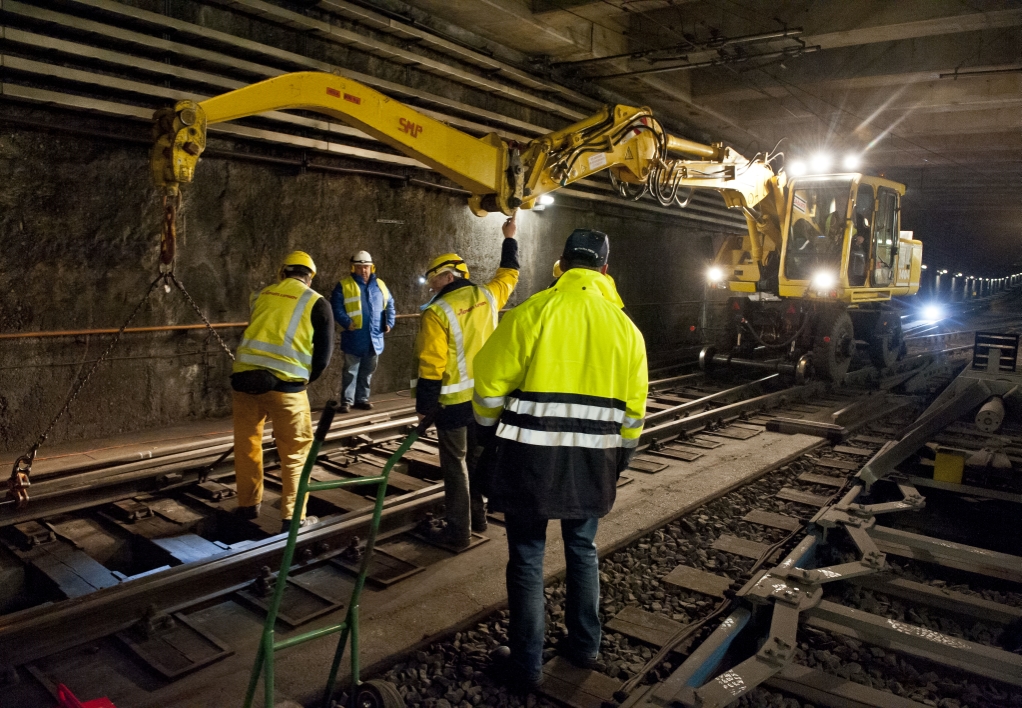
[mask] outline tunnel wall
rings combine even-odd
[[[176,274],[212,322],[245,322],[250,294],[272,281],[281,257],[294,248],[309,251],[320,269],[313,286],[325,296],[347,271],[349,257],[356,249],[369,249],[394,295],[399,313],[415,313],[428,296],[416,279],[434,255],[453,249],[469,262],[474,280],[491,278],[499,261],[502,216],[474,217],[459,194],[372,177],[293,170],[251,160],[203,158],[194,184],[185,187]],[[145,147],[56,132],[0,128],[0,294],[0,334],[119,327],[157,275],[160,207],[149,181]],[[520,214],[521,279],[510,306],[550,284],[552,267],[570,230],[582,226],[604,230],[611,236],[611,273],[653,353],[697,340],[698,306],[712,232],[663,216],[612,205],[562,198],[543,212]],[[230,414],[229,361],[205,331],[126,333],[52,434],[49,443],[102,436]],[[111,343],[111,335],[0,340],[0,451],[19,454],[30,444],[62,404],[72,384]],[[389,337],[373,384],[374,395],[408,388],[416,318],[403,318]],[[142,327],[201,322],[179,293],[158,288],[131,324]],[[340,380],[340,359],[336,356],[324,376],[309,388],[314,407],[336,395]],[[242,329],[218,330],[233,350]]]
[[[5,24],[22,35],[7,34],[0,91],[0,335],[120,327],[156,277],[161,209],[148,172],[151,112],[186,97],[198,100],[287,71],[330,71],[359,80],[478,137],[491,131],[518,141],[569,125],[617,97],[576,91],[521,73],[526,58],[462,35],[458,47],[445,40],[403,41],[419,30],[360,7],[348,15],[284,3],[129,0],[111,2],[30,0],[5,9]],[[455,249],[468,261],[475,279],[491,277],[499,260],[502,216],[474,217],[453,184],[404,160],[380,142],[346,132],[317,113],[259,116],[213,127],[193,184],[187,185],[179,223],[179,251],[175,273],[213,323],[245,322],[250,294],[272,281],[282,256],[295,248],[309,251],[320,268],[313,287],[328,296],[356,249],[371,251],[401,313],[414,315],[428,296],[416,279],[434,255]],[[683,211],[617,201],[601,176],[583,198],[558,193],[554,207],[520,217],[522,279],[510,305],[547,286],[565,237],[576,226],[602,229],[611,235],[611,271],[653,357],[699,340],[697,307],[712,236],[744,222],[711,192]],[[230,414],[229,360],[205,330],[126,333],[49,437],[50,445]],[[23,453],[61,407],[74,383],[114,341],[109,333],[84,336],[0,338],[0,454]],[[373,386],[375,395],[407,388],[417,318],[401,318],[388,340]],[[132,323],[134,327],[195,324],[201,321],[179,292],[157,289]],[[336,396],[342,372],[338,356],[310,390],[314,406]],[[240,339],[242,327],[217,329],[232,350]],[[360,40],[353,43],[334,33],[355,32]]]

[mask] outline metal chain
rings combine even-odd
[[[171,270],[165,276],[173,282],[175,286],[179,289],[195,312],[197,313],[209,331],[216,340],[221,348],[233,362],[235,357],[229,348],[216,331],[213,325],[206,317],[187,291]]]

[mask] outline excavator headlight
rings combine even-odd
[[[810,165],[811,168],[814,173],[826,173],[831,169],[832,161],[831,156],[825,153],[818,153],[811,158]]]
[[[924,307],[922,311],[922,317],[925,321],[934,323],[941,321],[944,317],[943,309],[939,305],[931,304]]]
[[[854,171],[858,169],[861,163],[861,159],[859,155],[855,154],[847,154],[844,159],[842,165],[845,170]]]
[[[836,285],[836,277],[829,271],[820,271],[813,275],[812,282],[813,289],[820,291],[829,290]]]
[[[718,267],[712,267],[707,270],[706,276],[709,284],[718,284],[724,280],[724,272]]]

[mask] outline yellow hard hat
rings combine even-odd
[[[460,273],[462,277],[469,278],[469,271],[464,261],[455,253],[451,252],[436,257],[431,263],[425,273],[425,277],[427,280],[445,270],[449,270],[453,272]]]
[[[316,267],[314,262],[310,255],[302,251],[294,251],[287,255],[282,262],[281,267],[281,273],[286,267],[298,265],[303,266],[311,270],[313,277],[316,273]]]
[[[552,274],[555,279],[560,277],[563,275],[563,271],[561,268],[561,264],[559,258],[554,264]]]

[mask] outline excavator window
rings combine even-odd
[[[836,273],[840,266],[850,198],[851,186],[849,179],[827,179],[823,180],[801,180],[793,187],[790,218],[790,233],[785,253],[785,276],[792,280],[810,280],[819,270],[829,270]]]
[[[897,254],[899,233],[898,218],[898,194],[893,190],[881,186],[878,191],[878,203],[874,226],[872,285],[876,287],[888,286],[891,282],[895,265],[894,260]]]
[[[865,285],[867,277],[871,234],[870,227],[874,217],[875,197],[872,185],[864,184],[858,187],[853,212],[853,225],[850,243],[848,266],[848,281],[850,286],[860,287]]]

